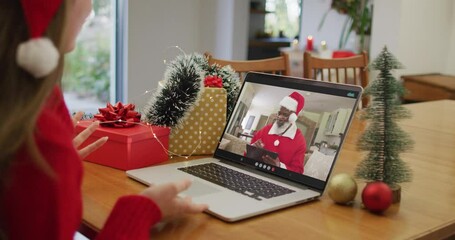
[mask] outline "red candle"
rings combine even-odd
[[[313,38],[310,34],[307,38],[306,50],[309,51],[313,51]]]

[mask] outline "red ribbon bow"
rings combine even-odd
[[[223,87],[222,78],[219,77],[215,75],[208,75],[210,76],[206,76],[204,80],[204,86],[207,87],[214,87],[221,88]]]
[[[107,108],[99,108],[99,114],[93,116],[100,121],[102,126],[115,127],[131,127],[135,125],[135,123],[140,122],[141,114],[134,110],[136,105],[132,104],[128,104],[124,105],[120,102],[117,102],[114,106],[107,102]]]

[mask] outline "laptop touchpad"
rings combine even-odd
[[[220,191],[220,190],[208,184],[195,180],[194,180],[191,185],[190,188],[183,192],[182,193],[188,196],[194,197],[198,197],[209,194],[215,193]]]

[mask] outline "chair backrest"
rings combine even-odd
[[[204,55],[207,57],[209,64],[217,64],[223,66],[230,65],[239,75],[241,80],[243,80],[247,72],[251,71],[269,73],[273,74],[288,75],[290,74],[289,56],[284,53],[280,57],[269,58],[257,60],[247,60],[243,61],[237,60],[227,60],[214,58],[211,54],[206,52]]]
[[[368,57],[365,51],[360,54],[351,57],[341,58],[331,58],[333,59],[319,58],[313,55],[309,52],[304,52],[304,78],[333,82],[350,84],[362,86],[364,89],[368,84]],[[367,97],[362,97],[362,107],[365,107],[369,101]]]

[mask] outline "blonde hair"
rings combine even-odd
[[[41,169],[52,176],[53,172],[48,164],[43,158],[35,142],[36,122],[43,105],[47,99],[56,83],[60,81],[63,63],[63,55],[61,55],[58,68],[51,74],[41,79],[37,79],[18,66],[15,60],[16,50],[19,44],[28,40],[28,31],[20,1],[16,0],[2,0],[0,3],[0,38],[2,42],[0,45],[0,89],[2,89],[0,96],[0,105],[3,115],[0,119],[0,182],[4,183],[9,167],[14,160],[18,151],[27,151],[36,165]],[[61,41],[66,15],[65,0],[47,30],[46,36],[52,40],[62,53]]]

